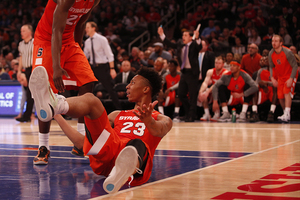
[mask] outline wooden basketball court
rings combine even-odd
[[[204,122],[184,123],[174,123],[172,129],[161,142],[155,155],[153,172],[149,182],[141,186],[129,188],[127,186],[117,193],[112,195],[106,194],[102,187],[104,177],[95,175],[91,170],[87,159],[78,158],[70,154],[72,144],[63,133],[54,120],[52,123],[50,140],[51,156],[48,166],[33,166],[32,161],[37,152],[38,138],[38,129],[37,120],[27,123],[20,123],[12,119],[0,118],[0,174],[1,180],[0,187],[1,199],[111,199],[115,200],[168,199],[176,200],[223,199],[242,199],[265,200],[273,199],[288,200],[300,199],[300,124],[232,123],[208,123]],[[69,121],[76,129],[76,120]]]

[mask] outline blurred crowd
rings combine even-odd
[[[153,67],[162,75],[168,71],[169,60],[176,59],[176,50],[164,45],[157,34],[158,22],[165,16],[172,17],[177,11],[177,24],[167,36],[175,43],[181,41],[182,32],[187,30],[194,31],[200,23],[200,38],[207,43],[208,51],[213,52],[215,57],[222,56],[225,68],[229,70],[229,63],[233,60],[243,63],[243,54],[260,55],[257,69],[244,70],[251,76],[259,69],[259,62],[261,55],[265,56],[263,50],[268,51],[272,49],[271,41],[274,34],[280,35],[283,39],[283,45],[291,49],[294,54],[300,55],[300,8],[298,0],[229,0],[225,1],[217,0],[210,1],[204,0],[197,4],[194,11],[184,12],[184,1],[176,0],[129,0],[125,1],[115,0],[101,0],[100,4],[94,9],[88,21],[94,21],[98,26],[97,32],[107,38],[114,56],[114,64],[117,73],[128,72],[133,74],[127,75],[125,80],[115,78],[115,83],[127,83],[137,70],[142,66]],[[47,1],[39,0],[35,1],[29,0],[18,1],[14,0],[2,0],[0,4],[0,47],[1,51],[0,62],[1,71],[0,80],[16,80],[19,53],[18,45],[21,40],[20,29],[23,24],[31,24],[34,30],[43,12]],[[133,47],[130,52],[127,51],[128,43],[146,30],[150,31],[152,41],[144,48]],[[95,89],[95,94],[103,99],[103,94]],[[119,98],[124,98],[124,93],[119,92]],[[85,35],[84,40],[89,37]]]

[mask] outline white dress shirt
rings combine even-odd
[[[107,38],[97,33],[96,33],[92,36],[93,40],[93,45],[95,57],[95,63],[98,64],[103,64],[108,63],[114,61],[114,56],[112,52],[111,48],[108,42]],[[92,64],[93,58],[92,59],[93,54],[92,53],[91,42],[91,38],[88,38],[85,42],[84,52],[87,58],[90,59],[90,64]]]

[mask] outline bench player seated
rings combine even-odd
[[[224,74],[214,85],[212,90],[213,100],[213,112],[219,108],[218,102],[218,98],[220,100],[223,114],[219,119],[220,122],[224,122],[231,121],[230,113],[229,113],[227,105],[233,106],[238,104],[242,104],[242,111],[239,116],[238,122],[246,122],[246,113],[253,94],[258,91],[258,86],[250,76],[245,71],[240,69],[241,67],[240,63],[235,61],[231,61],[230,66],[230,71]]]
[[[274,88],[270,78],[269,65],[268,58],[267,56],[260,58],[260,63],[261,69],[258,70],[256,81],[259,87],[259,91],[256,93],[254,93],[252,103],[253,103],[252,107],[252,111],[253,111],[250,118],[250,122],[256,122],[260,120],[259,117],[257,109],[257,105],[263,104],[265,102],[269,100],[271,103],[270,111],[269,111],[267,119],[267,122],[274,122],[274,113],[276,108],[277,96],[277,91],[275,87]],[[274,71],[273,69],[273,73],[275,73]]]
[[[200,103],[201,102],[204,109],[204,113],[203,117],[200,118],[201,121],[216,121],[219,119],[220,115],[220,109],[216,110],[213,117],[211,118],[209,110],[209,103],[212,103],[212,97],[211,93],[214,85],[216,81],[220,79],[222,75],[228,72],[224,67],[224,61],[221,56],[215,58],[215,68],[211,69],[207,71],[205,79],[200,88],[198,98],[198,102]]]
[[[177,61],[173,59],[169,61],[168,68],[168,72],[164,74],[162,78],[163,90],[160,91],[157,100],[158,98],[158,109],[160,113],[164,114],[164,107],[171,106],[169,105],[175,104],[173,119],[174,122],[179,122],[179,118],[180,102],[177,92],[178,87],[181,73],[177,71],[177,69],[179,65]]]
[[[131,176],[131,186],[140,185],[148,181],[151,175],[155,150],[162,138],[169,132],[172,127],[172,121],[169,117],[165,116],[154,110],[157,101],[152,103],[152,97],[160,91],[161,87],[161,77],[153,69],[141,67],[137,74],[126,87],[128,100],[135,103],[134,110],[115,111],[107,115],[106,111],[100,100],[91,93],[87,93],[81,96],[67,98],[53,93],[49,85],[47,72],[44,67],[40,66],[33,70],[29,84],[29,86],[36,104],[37,114],[40,120],[46,122],[50,120],[54,117],[66,135],[74,144],[78,148],[83,150],[84,154],[89,156],[91,169],[97,174],[107,176],[103,184],[104,190],[109,193],[117,192]],[[74,129],[60,116],[63,113],[76,118],[84,116],[86,132],[85,136]],[[41,145],[40,149],[47,149]]]

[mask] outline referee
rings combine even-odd
[[[113,88],[114,84],[112,79],[116,77],[116,72],[114,68],[114,56],[112,52],[111,48],[108,42],[107,38],[97,33],[96,34],[96,30],[97,26],[95,22],[86,22],[86,33],[89,37],[85,42],[84,48],[84,52],[89,61],[95,76],[108,92],[116,109],[118,110],[122,109],[117,95]]]
[[[19,43],[19,47],[18,47],[20,55],[18,72],[17,74],[18,78],[20,76],[22,72],[22,68],[26,69],[25,70],[25,75],[28,82],[31,74],[32,68],[33,39],[34,40],[32,36],[33,30],[32,26],[28,24],[21,26],[21,36],[23,40]],[[28,86],[23,86],[26,92],[26,101],[27,103],[25,112],[23,114],[20,118],[16,118],[17,121],[22,122],[29,122],[31,118],[32,111],[34,102],[33,98],[31,97],[31,93]]]

